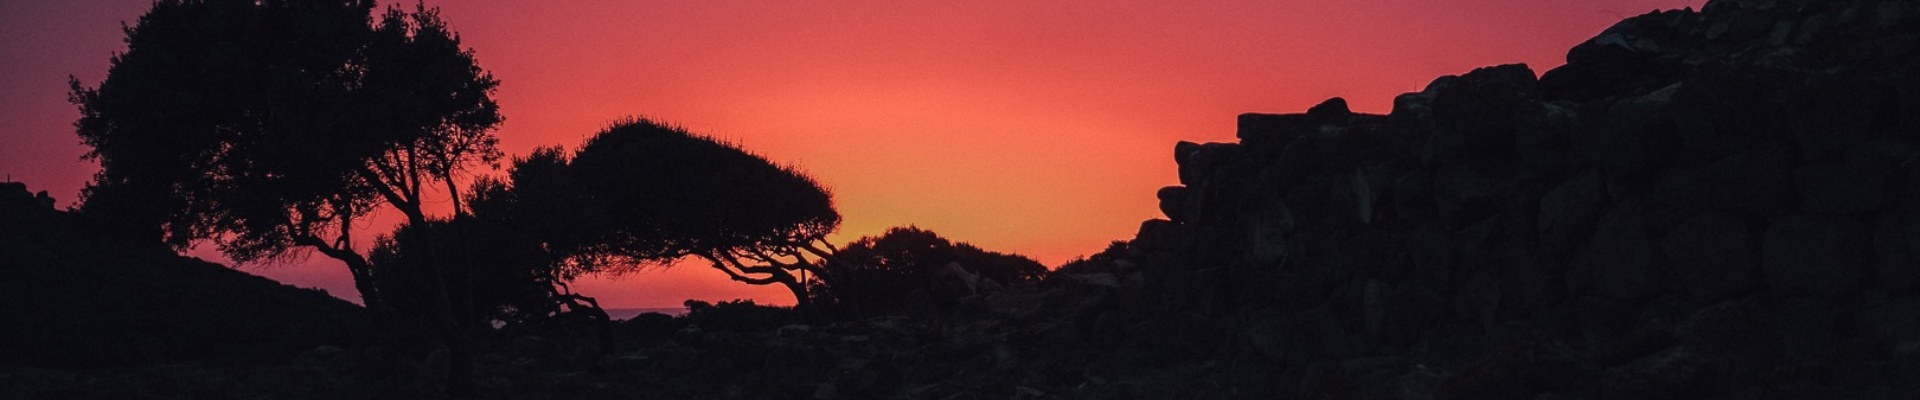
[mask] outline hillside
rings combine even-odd
[[[362,342],[365,328],[361,308],[314,290],[295,288],[219,265],[177,255],[165,248],[133,246],[91,234],[74,216],[52,209],[50,199],[33,197],[21,183],[0,183],[0,269],[0,322],[0,364],[71,368],[116,367],[187,361],[233,364],[280,362],[321,345],[342,346]]]

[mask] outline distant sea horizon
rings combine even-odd
[[[684,315],[689,311],[684,307],[668,307],[666,308],[609,308],[605,309],[611,319],[618,320],[625,320],[630,319],[638,315],[648,313],[658,313],[676,317]]]

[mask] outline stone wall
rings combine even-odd
[[[1442,398],[1532,398],[1568,394],[1578,398],[1653,398],[1781,393],[1916,394],[1920,390],[1920,193],[1920,85],[1911,72],[1920,66],[1920,4],[1900,1],[1716,1],[1697,11],[1665,11],[1627,19],[1568,52],[1568,64],[1538,76],[1526,65],[1503,65],[1435,79],[1424,91],[1398,96],[1389,115],[1355,114],[1337,97],[1298,115],[1241,114],[1237,143],[1179,143],[1174,150],[1181,184],[1157,193],[1167,218],[1146,221],[1132,244],[1137,268],[1121,274],[1144,288],[1134,307],[1200,315],[1231,332],[1223,347],[1257,355],[1289,370],[1330,365],[1341,373],[1304,375],[1292,384],[1307,389],[1331,378],[1367,390],[1413,390]]]

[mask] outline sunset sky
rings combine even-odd
[[[1357,111],[1386,112],[1394,95],[1418,90],[1437,76],[1503,63],[1527,63],[1539,72],[1562,64],[1566,49],[1621,19],[1657,9],[1700,7],[1705,0],[1403,0],[1180,2],[1114,1],[484,1],[432,1],[501,83],[497,96],[507,120],[497,131],[504,151],[517,156],[544,145],[572,147],[616,118],[642,115],[729,140],[780,163],[799,166],[829,186],[845,219],[838,242],[908,223],[992,250],[1022,253],[1052,266],[1132,235],[1142,220],[1158,217],[1154,190],[1177,182],[1171,152],[1175,141],[1233,141],[1235,115],[1244,112],[1298,112],[1329,97],[1344,96]],[[91,87],[104,79],[111,54],[125,49],[121,24],[134,22],[151,4],[146,0],[0,1],[0,173],[70,204],[98,166],[86,161],[71,124],[79,114],[66,100],[68,75]],[[752,298],[762,303],[792,304],[786,289],[740,285],[697,264],[622,277],[586,279],[574,288],[614,308],[678,306],[684,299]],[[356,298],[343,266],[317,256],[302,264],[242,268],[295,285],[323,288],[340,297]]]

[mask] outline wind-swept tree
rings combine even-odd
[[[345,262],[366,305],[380,322],[388,310],[373,277],[375,269],[354,245],[355,225],[382,205],[398,210],[415,226],[427,226],[429,219],[423,207],[430,186],[442,183],[454,190],[454,174],[467,166],[499,157],[490,131],[501,119],[491,95],[498,83],[479,66],[435,10],[420,6],[409,12],[393,8],[374,21],[372,0],[161,0],[126,32],[127,52],[114,56],[106,81],[90,89],[73,80],[71,99],[83,113],[76,130],[102,168],[84,194],[83,211],[100,219],[123,221],[128,230],[182,248],[209,240],[239,263],[316,253]],[[449,390],[464,393],[470,380],[468,352],[443,283],[434,287],[440,319],[454,356]]]
[[[833,247],[824,240],[841,222],[829,193],[810,177],[723,142],[644,119],[619,121],[591,138],[569,158],[555,149],[543,150],[515,163],[510,192],[501,194],[497,201],[511,200],[515,215],[530,225],[525,230],[536,233],[566,271],[616,273],[663,265],[688,257],[701,259],[737,281],[758,285],[781,284],[791,290],[803,307],[808,298],[802,272],[819,273],[820,259],[832,257]]]

